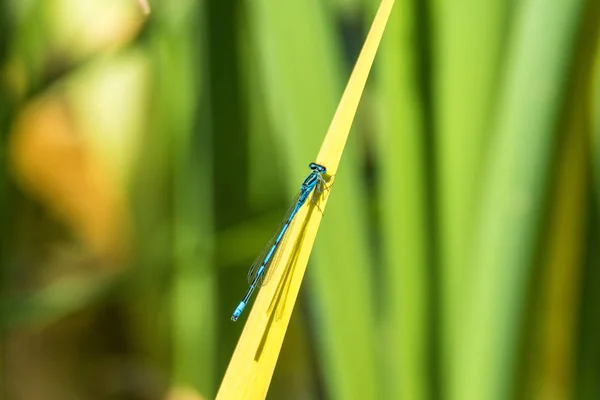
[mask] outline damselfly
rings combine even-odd
[[[260,283],[266,282],[265,277],[281,242],[294,218],[299,210],[305,203],[311,194],[320,194],[327,186],[323,176],[326,174],[326,168],[319,164],[310,162],[309,167],[312,171],[305,179],[302,184],[299,192],[285,216],[279,228],[274,235],[269,241],[263,251],[257,258],[250,268],[248,275],[249,288],[232,315],[232,321],[237,321],[247,304],[253,292]]]

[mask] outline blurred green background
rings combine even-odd
[[[230,315],[246,288],[246,270],[273,232],[316,154],[379,3],[375,0],[202,0],[151,0],[152,13],[146,18],[136,0],[0,0],[0,181],[1,399],[213,399],[246,319],[232,324]],[[397,0],[362,100],[269,391],[270,399],[600,399],[600,4],[597,0]]]

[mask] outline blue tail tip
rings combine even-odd
[[[246,304],[244,302],[240,302],[239,304],[232,315],[231,320],[235,322],[235,320],[236,322],[244,309]]]

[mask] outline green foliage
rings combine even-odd
[[[89,2],[98,10],[117,10],[82,22],[84,5],[65,20],[56,10],[69,8],[69,0],[18,2],[3,0],[0,33],[0,155],[6,166],[0,175],[1,254],[3,351],[12,371],[3,370],[3,387],[17,398],[65,398],[70,392],[89,398],[159,398],[175,388],[189,387],[208,399],[214,396],[244,321],[234,324],[228,319],[246,286],[246,270],[262,248],[315,157],[371,21],[377,1],[151,1],[152,13],[144,22],[136,1]],[[600,179],[600,10],[596,0],[411,1],[396,1],[319,232],[308,273],[269,392],[270,398],[499,400],[517,398],[599,399],[598,242]],[[31,104],[47,104],[40,100],[65,106],[73,152],[58,154],[38,182],[14,165],[10,146],[22,132],[14,127]],[[94,250],[93,212],[69,213],[77,197],[94,212],[104,197],[71,180],[87,167],[58,169],[66,154],[75,154],[105,172],[109,195],[124,192],[123,229],[109,232],[126,243],[125,250],[104,253]],[[115,70],[131,69],[125,91],[108,84]],[[53,154],[51,148],[33,148],[30,163]],[[44,137],[53,137],[54,125],[33,124]],[[44,186],[45,182],[69,182],[68,191]]]

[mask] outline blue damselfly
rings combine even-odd
[[[248,278],[249,287],[246,293],[233,313],[231,319],[235,322],[244,310],[253,292],[259,284],[266,281],[265,276],[269,272],[269,268],[280,245],[296,215],[312,193],[314,198],[315,194],[320,194],[327,186],[324,177],[326,173],[326,167],[316,163],[312,163],[308,165],[312,171],[305,179],[302,184],[300,190],[278,229],[249,269]]]

